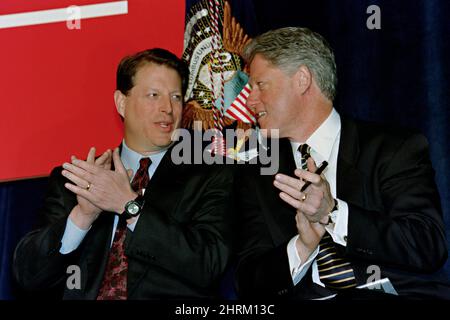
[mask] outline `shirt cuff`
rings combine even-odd
[[[134,230],[139,219],[140,215],[138,216],[137,216],[133,223],[127,225],[128,229],[132,232],[134,232]]]
[[[329,226],[325,227],[328,232],[331,236],[334,242],[343,246],[347,246],[348,223],[348,204],[344,201],[337,199],[338,203],[338,209],[335,223]]]
[[[61,247],[59,251],[62,254],[66,254],[70,253],[76,249],[77,249],[80,244],[90,229],[85,230],[81,229],[72,222],[70,218],[68,218],[66,223],[66,227],[61,241]]]
[[[295,273],[295,270],[297,270],[301,264],[301,261],[296,248],[295,244],[297,239],[298,239],[298,235],[295,235],[289,242],[287,246],[287,251],[289,263],[289,268],[291,276]]]
[[[308,259],[303,265],[300,258],[295,244],[297,239],[298,239],[298,235],[292,238],[289,242],[287,246],[287,251],[289,263],[290,272],[294,286],[299,283],[306,273],[317,255],[319,251],[319,247],[310,255]]]

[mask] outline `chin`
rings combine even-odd
[[[156,145],[161,148],[163,148],[169,146],[173,141],[169,138],[171,137],[169,137],[162,139],[158,139],[155,144]]]

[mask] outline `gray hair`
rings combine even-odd
[[[281,29],[272,30],[258,36],[249,43],[245,48],[243,53],[243,57],[249,65],[257,53],[260,54],[273,65],[289,75],[294,74],[301,65],[305,65],[310,71],[323,94],[333,102],[336,94],[337,79],[335,59],[332,49],[324,38],[320,35],[306,28],[294,27],[279,28]]]

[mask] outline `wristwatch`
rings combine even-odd
[[[328,221],[325,223],[323,223],[319,222],[323,225],[327,226],[333,223],[336,223],[338,210],[338,202],[335,198],[334,200],[334,206],[328,214],[327,217],[328,217]]]
[[[125,205],[125,209],[121,216],[122,217],[128,220],[128,219],[133,218],[139,215],[140,214],[145,202],[144,197],[143,195],[138,195],[134,200],[128,201]]]

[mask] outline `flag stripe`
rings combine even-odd
[[[251,119],[250,119],[244,114],[237,109],[233,108],[229,108],[227,111],[227,115],[228,113],[232,118],[236,120],[240,120],[246,123],[251,122]],[[233,110],[230,110],[231,109]]]
[[[247,119],[251,122],[256,122],[256,119],[252,113],[248,111],[248,109],[241,106],[240,104],[236,103],[237,104],[233,104],[227,109],[230,109],[234,111],[234,112],[238,112],[246,116]]]
[[[247,113],[243,112],[244,111],[238,108],[236,108],[236,111],[241,114],[241,115],[247,119],[247,121],[251,122],[252,120]]]
[[[248,107],[246,102],[248,97],[250,93],[250,85],[247,83],[240,92],[235,99],[228,109],[226,113],[230,116],[237,120],[241,120],[247,123],[256,123],[256,116],[252,110]]]
[[[244,104],[242,104],[238,101],[236,101],[231,105],[235,108],[240,110],[247,115],[252,118],[255,118],[255,116],[253,112]]]
[[[248,97],[251,91],[250,86],[249,84],[246,84],[243,89],[242,92],[246,97]]]
[[[241,107],[246,106],[246,100],[248,99],[242,99],[244,98],[240,95],[238,95],[235,100],[235,103],[239,103],[243,106]]]

